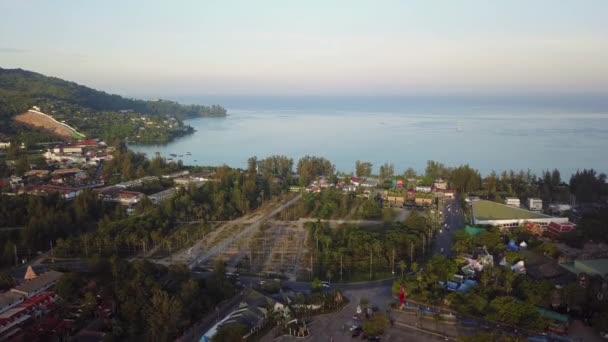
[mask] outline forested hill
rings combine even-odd
[[[107,93],[54,77],[50,77],[33,72],[20,69],[6,69],[0,68],[0,117],[12,116],[23,112],[42,101],[55,100],[64,102],[98,111],[111,111],[128,110],[151,115],[170,115],[182,119],[203,116],[226,116],[226,110],[218,105],[207,106],[193,105],[181,105],[177,102],[162,100],[148,101],[125,98],[121,96]]]

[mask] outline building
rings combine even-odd
[[[528,206],[528,209],[534,211],[542,211],[543,207],[543,203],[541,199],[537,198],[528,198],[527,202]]]
[[[8,292],[1,293],[0,296],[0,313],[2,313],[15,306],[21,303],[22,303],[25,298],[26,297],[22,294],[16,293],[15,292],[7,291]]]
[[[556,238],[563,234],[575,231],[576,229],[576,225],[567,221],[567,217],[565,222],[552,222],[546,226],[545,233],[548,237],[549,236],[553,238]]]
[[[10,291],[24,296],[27,298],[29,298],[48,289],[56,284],[63,274],[54,270],[50,270],[39,275],[30,280],[28,280],[21,284],[11,289]]]
[[[242,300],[237,309],[226,316],[203,335],[200,341],[210,341],[216,335],[218,330],[223,327],[229,327],[235,325],[240,325],[245,326],[248,330],[243,337],[244,342],[247,338],[264,327],[268,321],[269,310],[276,313],[289,317],[290,315],[289,308],[282,303],[272,298],[266,296],[257,291],[250,289],[244,295]]]
[[[380,182],[379,179],[375,178],[367,178],[362,182],[361,181],[360,186],[364,188],[374,188],[378,186]]]
[[[113,202],[128,206],[138,203],[144,196],[142,192],[128,191],[116,186],[110,186],[100,189],[94,190],[98,195],[101,200],[108,202]]]
[[[434,183],[433,187],[435,188],[433,189],[439,189],[444,190],[448,188],[448,182],[442,179],[437,179]]]
[[[509,206],[518,207],[519,209],[520,205],[520,200],[519,198],[507,197],[509,198],[505,198],[505,204]]]
[[[504,228],[509,228],[518,227],[528,222],[540,224],[543,228],[547,226],[552,222],[563,224],[569,223],[567,218],[554,217],[536,212],[529,211],[524,209],[518,208],[495,202],[484,200],[471,201],[471,205],[473,214],[472,219],[474,225],[492,225]]]
[[[431,186],[416,186],[415,189],[416,192],[429,193],[433,190],[432,189]]]
[[[31,187],[27,192],[28,194],[39,195],[45,196],[52,193],[59,193],[64,199],[69,200],[73,199],[77,196],[82,192],[82,188],[75,188],[63,186],[53,185],[39,185]]]
[[[69,154],[82,154],[83,152],[83,147],[79,146],[67,145],[61,145],[53,148],[51,152],[58,154],[64,153]]]
[[[548,208],[551,213],[555,215],[556,215],[572,210],[572,206],[569,204],[563,204],[552,203],[554,204],[550,204]]]
[[[436,197],[440,197],[452,199],[454,198],[454,191],[450,189],[439,189],[435,188],[433,191]]]
[[[415,201],[416,206],[430,206],[433,202],[433,198],[429,197],[422,197],[416,196]]]

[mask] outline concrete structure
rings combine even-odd
[[[606,279],[608,275],[608,259],[592,259],[584,260],[576,259],[573,263],[569,264],[562,264],[562,266],[571,272],[577,274],[584,273],[590,275],[598,275]]]
[[[527,203],[528,209],[534,211],[542,211],[543,207],[543,203],[541,199],[537,198],[528,198]]]
[[[519,208],[520,206],[520,199],[518,198],[508,197],[510,198],[505,198],[505,203],[506,205],[515,207]]]
[[[504,228],[509,228],[521,226],[527,222],[537,223],[544,227],[548,226],[552,222],[563,224],[569,223],[568,218],[553,217],[548,215],[543,214],[509,206],[499,203],[483,200],[472,201],[473,221],[473,225],[492,225]]]

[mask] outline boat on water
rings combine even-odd
[[[173,157],[177,157],[177,154],[171,153],[170,156]]]

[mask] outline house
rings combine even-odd
[[[366,178],[360,185],[361,187],[366,188],[374,188],[378,186],[380,182],[379,179],[375,178]]]
[[[97,147],[98,145],[98,141],[95,139],[89,139],[85,140],[78,140],[72,145],[75,147],[85,148],[90,147]]]
[[[24,176],[29,177],[38,177],[40,178],[48,176],[50,173],[50,171],[48,170],[41,170],[33,169],[35,170],[31,170],[25,173]]]
[[[67,154],[82,154],[83,152],[83,148],[79,146],[69,145],[60,145],[55,147],[50,151],[56,154],[66,153]]]
[[[509,206],[518,207],[520,207],[520,200],[519,198],[507,197],[509,198],[505,198],[505,204]]]
[[[138,203],[144,196],[142,192],[128,191],[116,186],[110,186],[100,189],[94,190],[103,201],[120,203],[120,204],[128,206]]]
[[[541,199],[537,198],[528,198],[527,202],[528,208],[529,210],[534,211],[542,211],[543,207],[543,203]]]
[[[434,183],[433,185],[434,189],[439,189],[444,190],[448,188],[448,182],[442,179],[437,179]]]
[[[431,186],[416,186],[415,189],[416,192],[429,193],[433,190],[432,189]]]
[[[550,222],[546,227],[545,234],[550,237],[557,238],[563,234],[575,231],[576,229],[576,225],[572,223],[568,222],[566,223]]]
[[[559,214],[572,210],[572,206],[569,204],[560,204],[554,203],[549,205],[549,211],[553,214]]]
[[[9,142],[0,142],[0,149],[8,149],[11,145],[11,143]]]
[[[27,192],[28,194],[39,195],[45,196],[52,193],[59,193],[64,199],[69,200],[73,199],[81,193],[83,189],[54,185],[52,185],[39,185],[31,187]]]
[[[63,274],[63,273],[51,270],[38,275],[30,280],[28,280],[21,284],[15,287],[10,290],[11,292],[23,295],[28,298],[29,298],[48,289],[56,284]]]
[[[351,177],[349,182],[357,187],[359,187],[364,180],[365,182],[365,178],[355,177]]]
[[[433,198],[429,197],[422,197],[416,196],[415,201],[416,206],[430,206],[433,202]]]
[[[453,190],[448,189],[444,189],[434,188],[433,191],[436,197],[440,197],[453,199],[454,198],[454,194]]]

